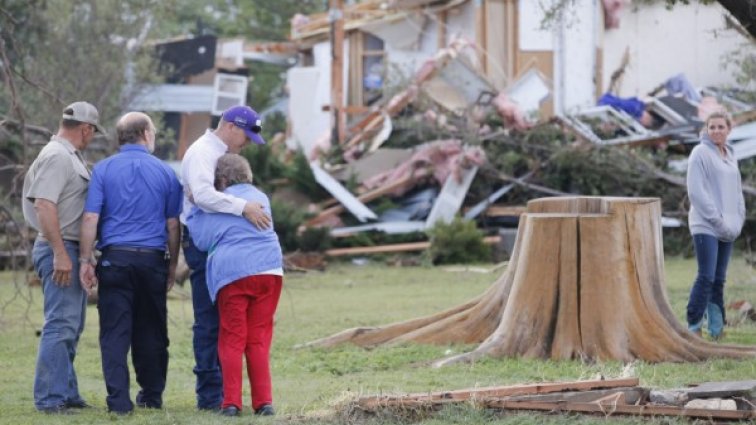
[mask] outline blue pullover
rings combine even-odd
[[[282,253],[277,235],[273,229],[273,222],[267,229],[261,230],[250,223],[243,217],[225,213],[207,213],[197,207],[187,219],[187,226],[197,248],[208,252],[206,278],[211,300],[215,303],[218,292],[225,286],[239,279],[283,267]],[[262,204],[266,213],[272,218],[270,203],[265,194],[250,184],[237,184],[227,188],[224,193],[246,200]]]

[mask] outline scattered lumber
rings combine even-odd
[[[388,396],[377,396],[363,397],[358,400],[357,405],[364,410],[372,410],[380,407],[403,406],[417,404],[440,403],[438,404],[465,402],[472,400],[481,400],[494,397],[502,397],[533,394],[542,394],[566,391],[587,390],[628,387],[636,386],[640,383],[638,378],[623,378],[625,379],[578,381],[553,383],[541,383],[518,385],[463,389],[459,390]]]
[[[609,405],[594,403],[559,402],[516,401],[505,400],[490,400],[485,403],[486,408],[495,408],[509,410],[535,410],[553,412],[571,412],[596,413],[608,416],[615,414],[642,416],[668,416],[697,418],[713,420],[717,419],[728,420],[737,420],[756,419],[756,411],[697,409],[689,409],[671,406],[613,404]]]
[[[325,252],[326,256],[335,257],[341,256],[358,255],[389,253],[404,252],[423,251],[429,248],[431,244],[429,241],[424,241],[420,242],[416,242],[396,244],[376,246],[362,247],[338,248],[330,249]],[[490,236],[484,238],[484,243],[489,244],[496,244],[500,242],[500,236]]]
[[[388,395],[361,397],[353,405],[367,413],[375,413],[382,410],[433,409],[449,404],[460,403],[472,403],[476,406],[488,409],[544,411],[554,413],[572,412],[604,415],[663,416],[697,418],[711,420],[743,420],[756,419],[756,406],[752,403],[737,403],[740,399],[752,397],[756,381],[710,382],[699,385],[702,391],[686,390],[671,390],[677,393],[681,391],[686,393],[684,398],[692,398],[685,406],[679,405],[676,396],[673,404],[661,403],[649,395],[656,393],[666,393],[670,390],[652,390],[638,386],[638,378],[526,384],[399,395]],[[712,394],[723,398],[711,398]]]
[[[756,400],[756,380],[746,380],[743,381],[709,382],[699,385],[687,391],[689,398],[736,397],[744,397]]]
[[[385,186],[365,193],[357,197],[360,202],[364,204],[381,197],[405,185],[413,179],[413,176],[408,176],[404,178],[391,183]],[[341,204],[337,204],[326,209],[321,212],[315,217],[306,222],[304,225],[308,227],[311,226],[315,226],[324,222],[329,218],[337,215],[345,211],[346,208]]]
[[[591,390],[587,390],[542,394],[528,395],[508,397],[508,400],[517,401],[558,402],[585,402],[604,403],[607,401],[616,402],[621,399],[624,404],[637,404],[648,398],[648,391],[639,387],[622,387],[618,388]]]

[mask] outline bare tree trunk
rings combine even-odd
[[[712,357],[756,357],[756,347],[710,344],[692,334],[675,319],[665,293],[660,201],[655,198],[554,197],[535,200],[528,203],[528,212],[522,215],[513,254],[507,270],[483,295],[465,304],[431,316],[376,328],[354,328],[308,344],[327,347],[347,341],[365,347],[411,341],[423,343],[481,343],[474,351],[439,361],[437,366],[463,361],[472,361],[485,356],[518,356],[559,359],[575,358],[630,361],[637,359],[653,362],[668,361],[700,361]]]

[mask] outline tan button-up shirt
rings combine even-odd
[[[23,192],[23,211],[26,221],[37,231],[42,232],[33,203],[37,198],[47,200],[56,204],[61,231],[62,239],[78,241],[82,216],[87,195],[88,186],[91,174],[79,151],[67,140],[54,135],[31,165],[24,179]]]

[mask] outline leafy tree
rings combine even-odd
[[[172,0],[164,7],[173,20],[166,22],[165,29],[175,34],[212,34],[224,37],[233,37],[240,36],[250,40],[275,41],[283,41],[288,39],[289,33],[289,19],[296,13],[309,14],[327,9],[328,0],[272,0],[237,2],[226,0]]]
[[[86,0],[82,1],[60,0],[4,0],[0,6],[0,53],[5,53],[1,71],[5,78],[0,88],[0,111],[11,111],[14,100],[20,106],[12,112],[16,119],[50,128],[56,128],[62,107],[76,100],[85,100],[97,106],[104,124],[110,123],[120,113],[125,100],[122,96],[122,90],[127,82],[127,68],[137,81],[147,79],[151,71],[148,51],[136,49],[140,42],[147,38],[154,23],[153,10],[161,3],[157,0]]]
[[[327,0],[269,0],[253,2],[233,2],[226,0],[172,0],[164,5],[166,18],[161,24],[161,29],[167,37],[179,35],[196,35],[212,34],[222,38],[241,37],[250,41],[268,41],[279,42],[288,40],[290,32],[290,18],[297,13],[308,14],[327,10]],[[281,66],[255,62],[251,67],[252,81],[249,88],[249,103],[258,111],[268,107],[272,99],[282,95],[285,77]]]

